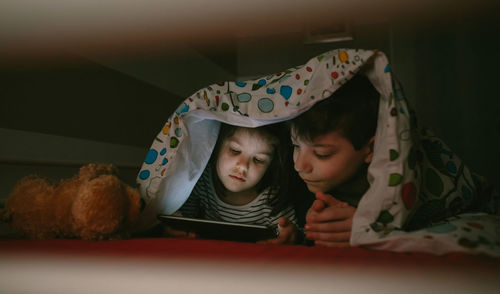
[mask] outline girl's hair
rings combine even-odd
[[[274,124],[263,126],[252,129],[262,136],[266,138],[274,148],[274,155],[270,164],[261,180],[257,185],[257,192],[260,193],[268,187],[278,192],[272,203],[273,210],[271,214],[275,214],[292,204],[293,200],[288,195],[289,180],[292,168],[291,163],[293,162],[292,155],[292,146],[288,130],[283,122]],[[218,155],[221,147],[224,141],[234,135],[237,129],[242,127],[221,123],[219,135],[210,161],[212,165],[216,164]],[[220,180],[216,177],[218,182]]]
[[[338,131],[353,144],[354,148],[358,150],[364,146],[375,134],[377,126],[379,99],[380,95],[370,82],[367,77],[357,74],[328,98],[316,104],[310,109],[291,121],[290,126],[293,134],[299,138],[308,141],[312,141],[317,137],[333,131]]]

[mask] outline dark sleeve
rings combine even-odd
[[[193,192],[179,210],[181,212],[182,216],[187,217],[195,218],[199,217],[200,213],[200,199],[199,195]]]
[[[313,194],[307,190],[307,189],[304,184],[304,187],[297,187],[296,193],[298,193],[298,195],[296,199],[295,212],[297,220],[297,224],[299,228],[303,228],[305,224],[305,218],[308,210],[311,206],[315,199],[314,194]]]

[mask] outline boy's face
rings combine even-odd
[[[311,141],[305,141],[297,139],[292,130],[292,142],[294,146],[293,158],[294,162],[294,167],[306,184],[309,190],[314,193],[319,191],[323,192],[327,192],[342,184],[354,176],[364,163],[370,163],[373,153],[369,143],[359,150],[355,150],[351,142],[340,134],[334,131],[317,137]]]
[[[265,137],[261,136],[258,132],[241,128],[236,130],[234,134],[223,142],[219,152],[216,167],[217,174],[220,180],[226,189],[231,192],[239,192],[248,191],[256,188],[255,186],[260,182],[271,162],[273,158],[274,148]]]

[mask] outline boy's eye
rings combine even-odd
[[[325,159],[329,158],[332,154],[333,153],[323,154],[315,153],[315,156],[320,159]]]

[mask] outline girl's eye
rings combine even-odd
[[[292,144],[293,149],[298,149],[299,147],[300,146],[296,144]]]
[[[261,164],[265,162],[266,161],[258,158],[254,158],[253,161],[258,164]]]
[[[233,148],[229,148],[230,152],[233,154],[240,154],[241,151],[237,150]]]

